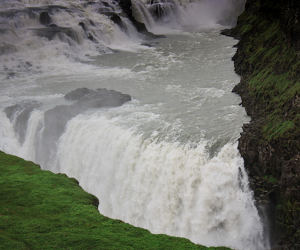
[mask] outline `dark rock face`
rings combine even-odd
[[[52,23],[52,21],[51,17],[50,17],[48,12],[44,11],[42,12],[41,12],[39,16],[39,20],[41,24],[47,26],[51,23]]]
[[[271,244],[273,249],[300,249],[300,131],[300,126],[299,83],[300,72],[297,66],[300,60],[298,55],[300,51],[300,2],[293,0],[280,0],[276,1],[266,0],[247,0],[244,13],[240,16],[236,27],[222,33],[239,39],[237,46],[237,54],[233,57],[236,72],[241,76],[241,82],[232,90],[242,96],[242,104],[252,119],[250,123],[243,126],[243,131],[240,138],[238,147],[243,158],[249,177],[251,186],[254,192],[258,208],[263,204],[269,221],[269,231],[271,235]]]
[[[125,94],[112,90],[103,89],[99,89],[93,90],[85,88],[80,88],[66,94],[65,97],[68,101],[69,100],[77,101],[73,104],[69,105],[59,105],[52,109],[45,112],[45,128],[46,134],[48,133],[57,138],[61,135],[67,122],[72,118],[81,113],[87,110],[92,108],[111,107],[115,107],[123,105],[126,102],[130,101],[131,99],[130,95]]]
[[[31,112],[42,104],[36,101],[24,101],[16,104],[5,108],[4,111],[12,123],[14,127],[14,129],[18,137],[19,142],[22,143],[24,142],[26,133],[27,131],[28,121],[30,117]]]
[[[63,97],[68,100],[74,100],[72,101],[76,100],[76,101],[80,99],[86,95],[90,94],[95,91],[87,88],[81,88],[77,89],[68,93]]]
[[[77,100],[77,102],[72,106],[80,107],[84,107],[85,109],[89,108],[112,107],[120,106],[126,102],[130,101],[131,99],[130,95],[125,94],[112,90],[103,89],[99,89],[93,90],[85,88],[79,88],[66,94],[65,97],[68,100]]]
[[[156,21],[160,21],[164,19],[167,15],[168,16],[171,11],[175,11],[177,9],[173,6],[176,6],[170,1],[171,2],[161,3],[156,3],[153,1],[151,1],[151,6],[149,7],[149,11]]]
[[[131,7],[131,0],[120,0],[119,2],[119,6],[121,7],[123,11],[136,28],[139,33],[140,33],[147,39],[161,38],[165,36],[160,35],[156,35],[148,31],[144,23],[142,23],[136,20],[133,15]]]
[[[147,43],[142,43],[141,45],[149,47],[155,47],[153,46],[160,44],[157,42],[145,42]]]
[[[127,31],[127,27],[126,26],[123,22],[121,18],[117,13],[109,11],[108,12],[106,11],[104,12],[99,12],[101,13],[109,17],[110,17],[111,20],[116,24],[124,31],[126,32]]]
[[[34,13],[30,8],[26,8],[24,9],[17,10],[13,9],[8,11],[0,11],[0,17],[9,18],[11,18],[21,13],[22,14],[27,14],[30,18],[34,18],[36,17],[36,13]]]
[[[37,35],[41,37],[45,37],[51,40],[58,34],[62,34],[62,33],[72,38],[76,39],[76,34],[74,30],[70,28],[60,27],[54,24],[50,24],[49,27],[42,28],[32,29],[36,34]]]
[[[91,33],[90,33],[88,28],[86,24],[83,22],[79,22],[79,24],[77,25],[81,26],[83,30],[84,30],[86,35],[88,39],[96,43],[98,43]],[[93,21],[91,20],[89,20],[90,24],[92,24],[94,27]]]

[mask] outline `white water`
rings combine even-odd
[[[215,24],[223,9],[212,12],[213,8],[208,1],[185,6],[188,12],[183,12],[178,2],[179,19],[159,27],[146,15],[148,29],[167,33],[167,37],[150,41],[154,47],[143,46],[141,37],[124,17],[128,33],[123,31],[106,16],[95,11],[99,6],[82,7],[78,1],[75,12],[58,11],[50,17],[60,27],[72,27],[76,34],[73,39],[63,34],[51,40],[34,35],[32,29],[42,27],[37,20],[23,14],[8,21],[7,16],[0,20],[6,24],[7,31],[0,34],[1,55],[0,150],[43,164],[41,168],[65,173],[69,176],[77,178],[84,189],[96,195],[100,201],[99,211],[107,216],[120,219],[133,225],[149,229],[152,233],[162,233],[189,238],[193,242],[210,246],[224,245],[236,249],[264,249],[262,225],[256,209],[241,158],[237,149],[237,142],[242,124],[249,121],[243,108],[239,106],[240,97],[230,92],[240,79],[234,72],[231,58],[235,51],[232,46],[237,42],[230,38],[219,35],[221,27]],[[62,96],[79,87],[114,89],[132,95],[133,101],[116,108],[91,109],[70,120],[52,152],[44,152],[45,142],[41,140],[44,127],[44,112],[60,104],[70,104]],[[28,119],[17,120],[22,108],[9,120],[3,109],[25,100],[37,101],[43,104],[31,112]],[[97,43],[87,39],[87,35],[77,23],[84,21]],[[7,2],[5,8],[15,5],[19,8],[39,3],[32,1],[23,1],[23,3]],[[21,123],[24,131],[24,143],[16,130]],[[211,13],[204,18],[195,12],[196,7],[204,13]],[[215,7],[224,2],[211,0]],[[112,8],[118,13],[119,8],[111,3]],[[90,25],[90,19],[97,25]],[[52,4],[62,4],[59,0]],[[141,18],[146,16],[140,12]],[[19,18],[23,20],[20,25]]]

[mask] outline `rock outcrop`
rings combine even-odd
[[[65,95],[66,100],[73,101],[68,105],[60,105],[48,110],[44,114],[44,126],[41,132],[42,140],[43,144],[37,145],[37,162],[42,163],[40,164],[47,162],[52,157],[50,153],[55,151],[56,143],[62,134],[68,121],[79,114],[91,109],[118,107],[131,100],[131,96],[117,91],[100,88],[95,90],[84,88],[79,88]],[[41,102],[27,100],[7,107],[3,110],[12,123],[13,125],[19,141],[22,145],[24,143],[27,130],[28,122],[32,112],[43,105]]]
[[[247,114],[251,116],[251,123],[243,125],[243,131],[239,140],[239,150],[245,162],[245,166],[249,174],[251,187],[254,191],[258,207],[264,206],[268,214],[271,234],[271,247],[275,249],[300,249],[300,96],[300,2],[295,0],[280,0],[276,1],[266,0],[247,0],[243,14],[239,16],[237,26],[230,30],[226,30],[222,33],[239,39],[237,46],[237,52],[233,58],[236,72],[241,76],[241,82],[232,90],[242,96],[242,104],[246,109]]]
[[[118,107],[131,100],[131,96],[127,94],[123,94],[117,91],[104,89],[106,88],[93,90],[85,88],[80,88],[65,94],[65,99],[70,100],[76,101],[75,103],[68,105],[59,105],[45,112],[44,117],[45,125],[43,133],[43,140],[45,143],[43,150],[45,152],[50,152],[55,146],[56,142],[62,134],[68,121],[77,115],[89,109],[95,108],[114,107]]]
[[[4,111],[6,115],[10,120],[13,125],[15,131],[17,136],[20,143],[24,142],[27,129],[28,121],[33,110],[41,106],[42,104],[36,101],[32,101],[28,100],[30,101],[24,101],[5,108]]]
[[[148,31],[144,23],[139,22],[133,15],[132,8],[132,4],[131,0],[120,0],[119,3],[119,5],[122,9],[125,14],[135,27],[139,33],[143,35],[145,39],[148,39],[161,38],[165,36],[161,35],[156,35]]]

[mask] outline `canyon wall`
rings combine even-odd
[[[224,30],[223,34],[229,35],[239,39],[237,46],[237,52],[233,58],[236,72],[241,76],[241,82],[232,90],[242,96],[242,103],[251,119],[251,123],[243,125],[243,131],[239,140],[239,149],[245,163],[250,179],[250,184],[254,192],[258,208],[269,218],[265,220],[266,232],[270,233],[271,239],[271,244],[274,249],[300,249],[300,117],[300,2],[296,0],[248,0],[245,5],[245,11],[238,18],[237,26],[229,30]]]

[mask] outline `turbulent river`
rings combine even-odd
[[[237,143],[243,123],[249,122],[239,96],[230,91],[239,82],[231,58],[235,52],[233,46],[237,41],[219,34],[224,27],[206,17],[215,9],[207,4],[186,8],[180,24],[168,21],[168,25],[154,25],[155,21],[147,18],[147,27],[155,33],[164,34],[165,38],[144,41],[127,19],[120,15],[126,28],[126,32],[110,20],[107,15],[100,14],[94,10],[103,7],[100,3],[83,7],[80,2],[70,5],[66,2],[52,1],[52,6],[62,6],[49,13],[53,23],[61,27],[71,27],[73,35],[58,31],[51,39],[38,34],[43,27],[37,16],[47,8],[36,1],[19,2],[9,1],[2,4],[0,38],[0,150],[39,163],[43,169],[64,173],[79,180],[81,187],[98,197],[100,201],[99,211],[104,215],[122,220],[136,226],[148,229],[153,233],[161,233],[188,238],[194,242],[209,246],[223,245],[237,249],[265,249],[263,227],[255,205],[241,157],[237,149]],[[63,95],[82,86],[90,89],[105,88],[131,95],[132,100],[119,107],[90,108],[71,118],[57,137],[46,138],[42,136],[46,126],[45,112],[59,105],[69,105],[73,102],[66,100]],[[118,5],[110,1],[109,7],[118,13]],[[199,11],[204,14],[199,18],[193,17],[193,12]],[[54,147],[44,146],[52,139]],[[88,39],[87,29],[93,37]]]

